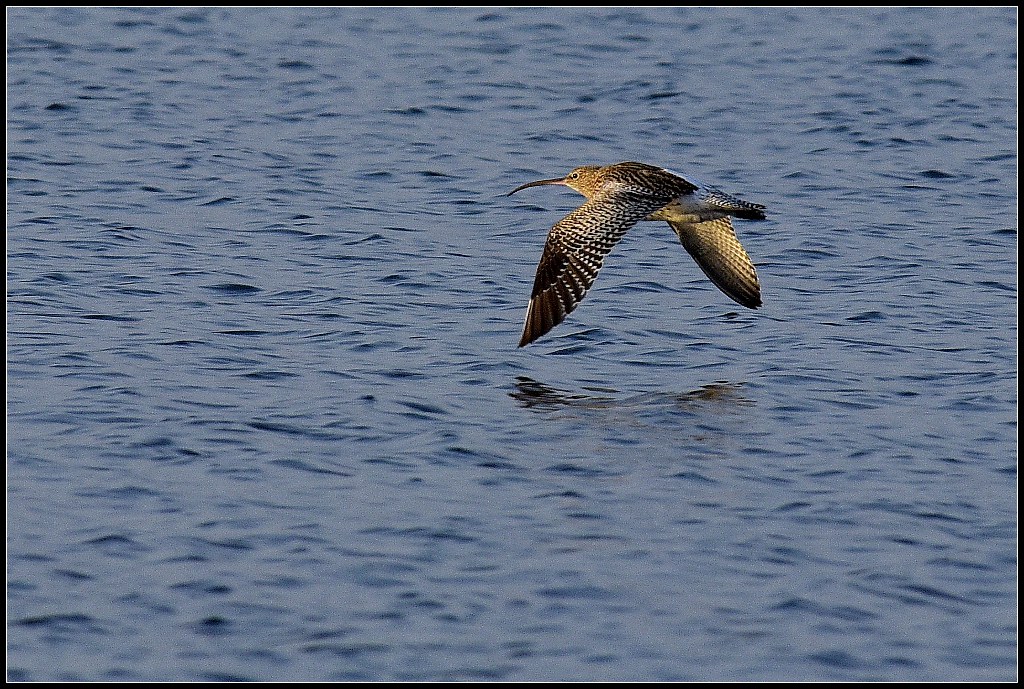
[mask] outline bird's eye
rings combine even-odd
[[[574,172],[570,174],[570,179],[576,179],[579,177],[579,173]]]

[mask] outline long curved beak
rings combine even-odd
[[[536,181],[524,184],[518,187],[507,194],[507,196],[511,196],[517,192],[530,187],[545,185],[561,185],[568,186],[564,178],[557,178],[553,179],[548,179]]]

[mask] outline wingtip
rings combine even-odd
[[[760,285],[755,282],[752,292],[748,298],[748,304],[746,304],[749,308],[756,309],[763,306],[762,293],[761,295]]]
[[[530,326],[530,320],[533,310],[533,302],[531,300],[521,337],[518,344],[518,348],[522,348],[528,345],[540,337]]]
[[[525,326],[518,345],[518,349],[526,346],[537,340],[544,333],[539,333],[533,330],[529,327],[529,323]]]
[[[721,284],[712,277],[712,280],[721,291],[734,302],[741,306],[750,309],[757,309],[763,306],[763,303],[759,289],[756,287],[750,291],[743,289],[737,289],[733,285]]]

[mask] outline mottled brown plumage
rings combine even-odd
[[[525,346],[548,332],[575,309],[593,283],[605,257],[630,227],[642,220],[663,220],[668,222],[684,247],[714,284],[737,303],[750,308],[761,306],[760,289],[755,267],[733,231],[729,216],[747,219],[762,219],[764,207],[738,199],[713,188],[693,182],[662,168],[635,162],[624,162],[607,166],[583,166],[576,168],[565,177],[527,183],[513,190],[509,195],[529,187],[544,185],[565,185],[583,194],[588,200],[551,228],[539,263],[519,347]]]

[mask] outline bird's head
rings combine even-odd
[[[579,192],[588,198],[592,197],[600,185],[599,173],[602,167],[590,165],[577,167],[563,178],[559,178],[540,180],[524,184],[509,192],[508,196],[527,188],[544,185],[558,185],[567,186]]]

